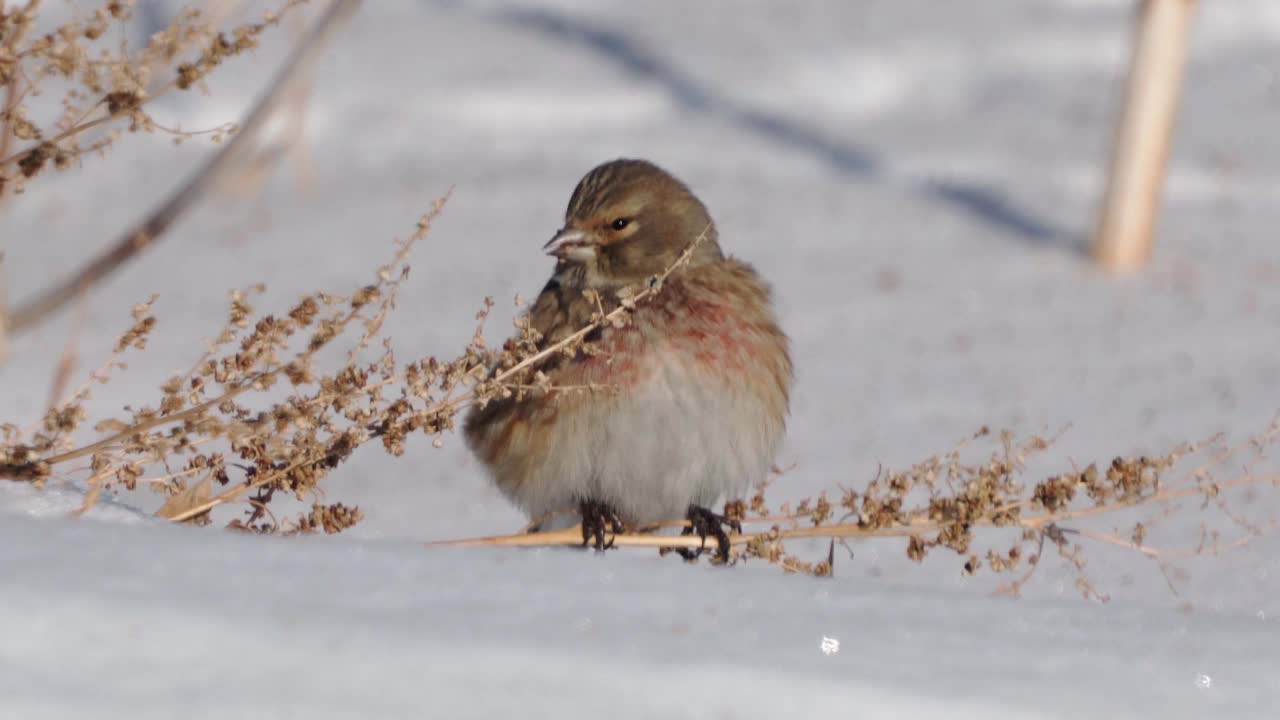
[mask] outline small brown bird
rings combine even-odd
[[[469,411],[464,431],[469,446],[487,468],[498,488],[533,518],[575,505],[582,515],[584,543],[603,549],[606,523],[615,532],[684,517],[693,525],[684,532],[716,537],[722,558],[728,555],[727,520],[707,509],[721,496],[737,498],[766,477],[784,433],[792,377],[787,338],[776,323],[768,289],[750,265],[722,254],[715,227],[705,207],[684,184],[646,160],[617,160],[595,167],[578,183],[569,202],[563,227],[544,248],[558,259],[553,275],[530,309],[529,322],[542,336],[542,348],[585,327],[600,307],[584,291],[595,290],[606,313],[620,305],[616,293],[666,271],[698,239],[688,262],[670,275],[657,294],[637,306],[630,322],[621,327],[605,327],[588,337],[598,352],[552,356],[541,367],[553,389],[488,402]],[[608,391],[554,390],[554,386],[610,386]]]

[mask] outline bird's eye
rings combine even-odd
[[[611,224],[611,228],[615,231],[620,231],[626,228],[630,224],[630,219],[626,218],[616,218]]]

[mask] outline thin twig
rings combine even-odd
[[[1217,553],[1241,547],[1280,527],[1280,523],[1273,522],[1268,524],[1263,528],[1258,528],[1226,543],[1215,543],[1211,546],[1188,549],[1171,549],[1154,547],[1149,545],[1136,543],[1131,540],[1111,534],[1099,533],[1083,529],[1064,529],[1064,531],[1104,543],[1135,550],[1147,556],[1160,559],[1197,557],[1209,553]]]
[[[0,157],[8,156],[14,135],[13,125],[16,113],[21,101],[21,88],[22,80],[21,76],[15,74],[8,82],[6,90],[6,96],[3,108],[5,121],[0,127],[0,153]],[[10,191],[8,178],[0,173],[0,206]]]
[[[83,332],[86,309],[85,303],[79,303],[74,321],[56,365],[51,383],[48,401],[48,412],[54,411],[62,404],[65,392],[78,360],[78,345],[79,339]]]
[[[826,538],[870,538],[905,537],[939,531],[948,526],[946,522],[913,520],[904,524],[884,527],[863,527],[853,523],[845,523],[784,529],[775,527],[769,531],[731,535],[729,539],[732,545],[742,545],[759,538],[773,539]],[[1090,516],[1116,512],[1156,502],[1164,502],[1207,492],[1203,487],[1188,487],[1162,491],[1134,501],[1115,502],[1089,508],[1030,516],[997,526],[990,516],[977,519],[971,524],[982,527],[1019,527],[1040,532],[1050,524]],[[581,527],[561,530],[429,542],[427,546],[546,546],[582,544]],[[698,547],[703,542],[698,536],[670,536],[623,533],[609,536],[615,546],[664,547]],[[1280,474],[1274,475],[1246,475],[1214,484],[1219,491],[1254,484],[1280,482]],[[1256,535],[1251,535],[1225,546],[1236,547],[1245,544]],[[678,526],[686,523],[673,521],[662,525]],[[1134,548],[1150,554],[1149,550],[1129,543]],[[1096,538],[1114,544],[1125,543]]]
[[[217,506],[233,500],[245,492],[264,486],[277,481],[294,471],[325,460],[326,454],[319,455],[296,461],[283,468],[266,473],[258,479],[232,487],[202,503],[187,509],[169,518],[172,522],[179,523],[201,514]]]
[[[151,246],[199,199],[231,170],[286,96],[288,87],[318,59],[321,50],[331,39],[342,22],[351,16],[361,0],[334,0],[314,26],[310,35],[296,47],[269,87],[253,108],[239,131],[193,176],[144,221],[124,234],[115,244],[70,277],[16,308],[10,317],[9,332],[15,334],[30,330],[79,294],[99,282],[137,254]]]
[[[130,115],[137,110],[152,103],[169,92],[183,85],[180,76],[169,80],[157,88],[145,88],[137,106],[125,106],[90,120],[88,118],[101,108],[109,105],[109,94],[103,94],[91,103],[84,105],[85,109],[79,116],[65,124],[63,130],[19,151],[0,156],[0,169],[15,165],[44,147],[60,145],[64,141],[88,132]],[[177,53],[189,43],[190,38],[181,35],[172,50],[152,57],[151,61],[140,65],[134,76],[156,76],[163,64],[170,62]],[[243,2],[239,1],[234,3],[218,2],[210,3],[209,7],[201,8],[201,15],[209,26],[217,26],[228,16],[234,13]],[[24,97],[42,80],[55,73],[45,68],[34,79],[23,76],[28,81]],[[275,14],[277,18],[293,7],[308,0],[290,0]],[[90,65],[101,65],[105,68],[114,68],[114,62],[88,60]],[[72,154],[79,156],[96,148],[79,148]],[[14,58],[24,58],[30,53],[29,49],[15,53]],[[150,120],[152,125],[162,130],[166,129]],[[178,132],[179,135],[190,135],[190,132]],[[31,1],[29,8],[39,3]],[[17,69],[22,72],[20,64]]]
[[[133,424],[121,431],[88,445],[43,459],[44,463],[51,465],[86,456],[119,442],[157,427],[193,417],[224,402],[232,399],[255,387],[269,373],[263,373],[247,380],[216,397],[192,406],[186,409]]]

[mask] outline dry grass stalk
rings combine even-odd
[[[443,206],[443,198],[418,224],[415,232],[398,246],[394,261],[380,269],[374,282],[345,295],[312,293],[283,315],[254,316],[249,292],[233,293],[227,325],[207,353],[187,373],[164,382],[157,405],[127,409],[128,418],[102,420],[93,427],[102,437],[84,444],[72,443],[71,434],[87,420],[88,384],[51,409],[39,427],[26,431],[7,425],[0,449],[0,477],[42,483],[52,478],[69,482],[86,473],[86,510],[103,493],[146,487],[170,496],[159,514],[175,522],[209,522],[209,510],[236,500],[246,502],[246,517],[232,521],[231,527],[259,532],[339,531],[361,519],[359,508],[319,503],[318,482],[361,446],[376,438],[389,453],[400,455],[407,437],[418,431],[435,438],[452,429],[455,415],[469,404],[547,386],[535,367],[552,354],[590,351],[583,340],[593,327],[624,324],[632,310],[662,289],[664,280],[686,264],[701,236],[672,266],[640,287],[621,292],[614,311],[598,314],[587,327],[560,342],[539,349],[540,338],[524,319],[516,321],[521,333],[500,350],[488,350],[479,328],[464,354],[446,363],[430,357],[399,364],[382,328],[402,282],[408,277],[408,256]],[[134,308],[133,326],[119,338],[115,353],[95,376],[105,380],[119,365],[119,355],[142,348],[156,325],[152,300]],[[337,339],[359,333],[340,367],[325,373],[316,366],[317,354]],[[311,511],[281,522],[268,507],[277,494],[312,500]],[[287,385],[287,398],[271,400],[276,385]],[[266,407],[250,408],[252,398],[266,399]],[[148,475],[148,468],[164,468],[161,474]],[[481,322],[493,303],[487,299]],[[377,358],[363,357],[377,347]]]
[[[284,0],[279,8],[256,21],[225,29],[219,27],[219,15],[193,6],[180,10],[167,28],[151,37],[143,48],[131,49],[109,30],[133,20],[133,0],[101,0],[95,9],[46,32],[36,32],[41,2],[35,0],[0,11],[0,85],[5,85],[9,99],[1,121],[6,137],[25,143],[24,148],[9,152],[10,139],[0,143],[6,150],[0,157],[0,186],[17,193],[45,170],[70,168],[76,159],[110,148],[120,130],[173,132],[177,140],[192,138],[196,133],[172,131],[156,123],[145,108],[157,98],[169,92],[203,87],[202,80],[227,60],[255,48],[265,30],[277,26],[285,16],[305,4],[307,0]],[[64,87],[59,118],[45,124],[31,119],[28,103],[48,86]],[[91,132],[116,126],[116,131],[85,141]],[[214,139],[226,134],[225,127]]]
[[[54,479],[69,481],[86,472],[86,510],[103,492],[144,487],[170,495],[159,515],[175,521],[207,522],[209,509],[239,498],[249,501],[248,517],[232,525],[264,533],[317,529],[335,532],[359,520],[359,509],[316,503],[311,512],[287,523],[277,522],[265,508],[277,492],[316,499],[317,483],[362,443],[381,436],[389,451],[399,452],[403,447],[386,439],[397,422],[407,423],[408,400],[383,396],[393,384],[420,370],[398,367],[386,338],[376,359],[366,360],[394,303],[400,285],[408,276],[408,257],[412,247],[424,237],[445,202],[442,198],[419,222],[414,233],[398,244],[393,261],[379,270],[373,282],[345,295],[314,293],[303,298],[283,316],[254,316],[249,292],[233,292],[227,325],[203,357],[186,373],[164,382],[157,405],[127,409],[128,418],[101,420],[94,428],[102,437],[86,444],[73,443],[71,434],[87,420],[88,383],[50,410],[39,427],[26,431],[6,424],[0,450],[0,476],[39,483]],[[156,325],[153,300],[135,307],[133,326],[120,337],[114,354],[94,379],[108,380],[122,353],[142,349]],[[347,335],[356,339],[339,368],[327,373],[316,368],[317,354]],[[248,397],[269,397],[276,385],[288,385],[288,396],[256,411],[247,406]],[[215,445],[238,457],[239,463],[230,463]],[[159,476],[145,475],[153,467],[165,468]]]
[[[1123,111],[1117,127],[1115,143],[1099,226],[1092,248],[1093,257],[1104,269],[1115,271],[1133,271],[1145,265],[1151,255],[1182,82],[1186,52],[1195,6],[1195,0],[1141,0]]]
[[[247,149],[277,108],[292,96],[290,89],[315,61],[342,21],[349,17],[359,5],[358,0],[335,0],[317,22],[310,35],[298,45],[275,79],[250,112],[240,130],[193,176],[141,223],[124,233],[120,239],[65,280],[41,292],[33,299],[18,306],[9,317],[8,331],[15,334],[34,328],[63,306],[159,240],[172,224],[233,169],[247,155]],[[225,38],[213,45],[221,51],[208,50],[201,56],[199,77],[203,77],[231,52],[252,47],[253,39],[266,27],[266,23],[241,31],[242,40],[224,49]],[[141,113],[141,99],[131,112]]]
[[[1028,485],[1021,478],[1026,458],[1050,448],[1051,442],[1035,437],[1018,444],[1007,433],[1000,436],[1001,448],[980,464],[961,461],[964,445],[899,472],[881,470],[862,492],[842,489],[836,501],[823,494],[771,512],[760,489],[749,503],[729,503],[724,512],[752,529],[731,537],[734,561],[760,557],[789,571],[823,575],[832,573],[831,558],[806,562],[788,552],[784,541],[811,538],[829,539],[843,543],[851,539],[906,538],[905,553],[920,562],[934,549],[946,549],[960,556],[965,574],[985,567],[999,573],[1024,572],[1002,588],[1015,595],[1039,565],[1046,544],[1075,569],[1078,587],[1086,597],[1106,599],[1087,578],[1082,547],[1070,539],[1075,536],[1135,550],[1155,559],[1168,559],[1216,553],[1244,545],[1278,526],[1276,520],[1257,524],[1233,512],[1223,498],[1227,493],[1244,488],[1280,487],[1280,473],[1247,472],[1227,479],[1216,479],[1214,471],[1239,462],[1247,450],[1257,462],[1280,438],[1280,422],[1274,422],[1268,431],[1242,448],[1219,448],[1219,440],[1179,447],[1160,457],[1117,457],[1101,470],[1095,464]],[[1179,510],[1178,501],[1201,499],[1201,509],[1214,507],[1239,536],[1229,540],[1205,524],[1194,548],[1176,549],[1151,545],[1146,539],[1157,522]],[[562,530],[437,542],[432,546],[526,546],[583,545],[580,527]],[[698,537],[647,534],[652,528],[607,537],[615,547],[698,548],[704,543]],[[1127,531],[1106,532],[1075,526],[1083,521],[1138,509],[1157,513],[1131,525]],[[980,528],[1007,529],[1015,538],[1007,549],[974,550]],[[1211,452],[1210,461],[1171,478],[1172,472],[1191,456]],[[985,428],[974,438],[990,435]],[[684,526],[675,520],[664,526]]]

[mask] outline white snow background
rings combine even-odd
[[[784,326],[793,339],[798,380],[775,502],[866,483],[880,464],[899,467],[946,450],[984,424],[1024,434],[1068,431],[1045,456],[1048,472],[1224,433],[1236,443],[1265,428],[1280,405],[1280,1],[1210,0],[1200,3],[1156,254],[1148,270],[1131,278],[1101,275],[1081,255],[1095,217],[1136,3],[1123,0],[652,1],[641,3],[370,0],[325,54],[306,121],[307,184],[287,164],[257,196],[219,195],[91,295],[78,345],[84,374],[105,356],[134,304],[158,292],[159,329],[125,374],[97,390],[91,407],[105,417],[154,400],[159,383],[190,364],[224,321],[227,291],[262,280],[270,288],[259,309],[284,309],[304,291],[362,285],[432,201],[453,186],[455,195],[419,252],[389,330],[401,357],[455,354],[470,336],[483,295],[498,299],[489,337],[506,336],[515,294],[534,295],[550,269],[539,247],[559,225],[572,185],[596,163],[619,156],[649,157],[688,182],[712,210],[727,250],[757,265],[774,285]],[[329,499],[358,504],[368,519],[342,536],[268,539],[166,525],[147,516],[146,497],[123,496],[76,520],[79,488],[0,486],[0,718],[995,717],[1275,718],[1280,697],[1280,538],[1264,538],[1228,555],[1178,562],[1176,596],[1155,564],[1131,551],[1089,544],[1089,576],[1113,598],[1105,604],[1083,600],[1051,556],[1018,600],[992,594],[1001,577],[962,577],[959,559],[939,552],[915,566],[898,541],[856,543],[829,580],[787,575],[760,561],[725,570],[637,551],[426,549],[421,541],[515,531],[523,519],[491,488],[456,436],[441,450],[419,437],[399,460],[370,445],[325,483]],[[106,159],[43,178],[0,210],[9,298],[19,301],[103,246],[199,165],[210,144],[127,135]],[[193,129],[238,119],[284,55],[290,33],[277,30],[254,58],[238,58],[214,74],[209,96],[170,95],[153,106],[159,119]],[[15,343],[0,376],[5,420],[30,422],[45,409],[53,361],[71,329],[71,312]],[[1194,508],[1165,522],[1165,538],[1194,547],[1201,518]],[[133,37],[145,37],[178,3],[149,2]],[[1280,505],[1267,487],[1248,510],[1266,516]],[[47,3],[50,20],[89,2]]]

